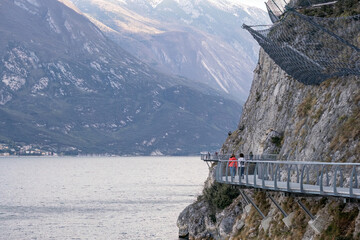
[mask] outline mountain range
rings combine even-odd
[[[121,45],[125,49],[135,56],[161,72],[174,74],[185,77],[193,81],[206,84],[218,90],[224,94],[241,103],[245,102],[251,86],[253,71],[257,62],[259,47],[247,31],[241,28],[243,23],[250,24],[269,24],[268,14],[259,8],[246,6],[239,1],[229,0],[123,0],[71,0],[76,6],[82,12],[109,36]]]
[[[223,94],[205,84],[200,84],[182,77],[176,77],[155,71],[147,64],[130,54],[103,34],[101,30],[82,14],[71,7],[69,2],[53,0],[3,0],[0,4],[0,142],[6,142],[28,144],[35,144],[53,151],[65,153],[139,155],[180,155],[195,154],[204,149],[218,149],[221,143],[226,137],[228,130],[234,127],[239,118],[241,107],[237,102],[223,96]]]

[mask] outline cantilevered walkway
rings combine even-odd
[[[216,182],[241,186],[245,188],[255,188],[273,191],[278,191],[306,195],[332,196],[345,198],[360,199],[360,187],[359,183],[360,163],[341,163],[319,162],[285,161],[276,159],[277,155],[256,155],[251,157],[253,160],[238,161],[238,166],[243,166],[243,175],[240,167],[237,168],[234,176],[231,176],[229,164],[229,155],[222,155],[202,154],[201,159],[207,162],[218,162],[215,168],[216,174]],[[250,159],[250,156],[245,156],[245,159]]]

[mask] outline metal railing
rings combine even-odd
[[[218,162],[220,160],[229,160],[229,159],[231,156],[231,154],[216,154],[206,153],[202,153],[201,156],[201,160],[206,161]],[[259,154],[254,155],[249,154],[245,155],[244,154],[244,159],[247,160],[277,160],[279,159],[279,155],[277,154],[265,154],[257,155]],[[238,158],[239,157],[239,153],[235,156]]]
[[[360,172],[360,164],[356,163],[339,163],[317,162],[272,161],[263,160],[245,161],[237,161],[237,166],[231,174],[229,164],[229,160],[219,160],[216,167],[216,181],[222,183],[245,186],[251,188],[257,188],[294,193],[322,195],[323,196],[333,196],[360,199],[360,186],[359,182]]]

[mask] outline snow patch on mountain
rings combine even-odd
[[[191,18],[195,19],[198,18],[201,14],[199,10],[195,8],[195,7],[192,2],[193,1],[187,0],[174,0],[182,9],[186,14],[191,15]],[[197,3],[196,1],[195,4]]]
[[[90,66],[96,70],[101,71],[102,71],[101,65],[95,61],[94,61],[90,63]]]
[[[148,0],[149,4],[154,8],[155,8],[164,0]]]
[[[37,14],[38,12],[37,8],[36,8],[33,6],[31,6],[35,4],[30,5],[29,7],[29,1],[19,0],[15,0],[14,3],[15,5],[32,14],[33,15]]]
[[[155,143],[156,139],[157,138],[153,138],[150,140],[144,140],[142,144],[145,146],[151,146]]]
[[[158,149],[152,152],[151,153],[150,155],[153,156],[164,156],[164,154]]]
[[[229,93],[229,90],[223,86],[222,81],[218,78],[216,73],[208,66],[204,60],[201,60],[202,65],[211,75],[216,81],[219,86],[227,93]]]
[[[71,35],[71,38],[75,40],[76,38],[76,37],[73,33],[72,28],[70,24],[67,20],[65,20],[64,25],[65,27]]]
[[[5,92],[2,90],[0,90],[0,105],[4,105],[8,102],[11,101],[12,97],[12,95],[10,93],[6,92]]]
[[[27,2],[37,7],[40,7],[40,5],[37,0],[26,0]]]
[[[38,83],[34,85],[32,89],[32,93],[36,93],[46,88],[47,88],[49,81],[50,80],[46,77],[44,77],[40,79]]]
[[[48,12],[46,16],[46,19],[50,27],[55,33],[60,34],[61,32],[59,25],[58,27],[54,20],[50,12]]]
[[[26,82],[27,81],[23,78],[19,76],[15,75],[10,75],[4,74],[2,78],[2,82],[7,86],[13,91],[16,91],[20,89]]]
[[[231,12],[237,9],[241,9],[245,11],[250,15],[252,14],[251,9],[252,7],[249,6],[240,1],[234,0],[206,0],[214,6],[222,10],[229,12]]]

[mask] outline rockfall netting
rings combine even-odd
[[[274,23],[278,21],[279,21],[281,15],[285,13],[285,10],[287,6],[291,4],[290,1],[282,0],[270,0],[265,3],[269,14],[269,16],[272,22]]]
[[[263,26],[248,26],[244,24],[243,27],[250,32],[259,44],[274,61],[279,66],[288,74],[297,80],[305,84],[318,84],[331,77],[351,75],[360,75],[360,15],[348,17],[330,18],[322,18],[306,16],[291,10],[285,13],[284,17],[269,28],[263,29]]]
[[[269,0],[265,3],[271,20],[274,23],[280,20],[281,15],[285,13],[287,9],[297,8],[301,8],[313,6],[320,6],[324,4],[326,5],[335,3],[337,1],[327,0]]]

